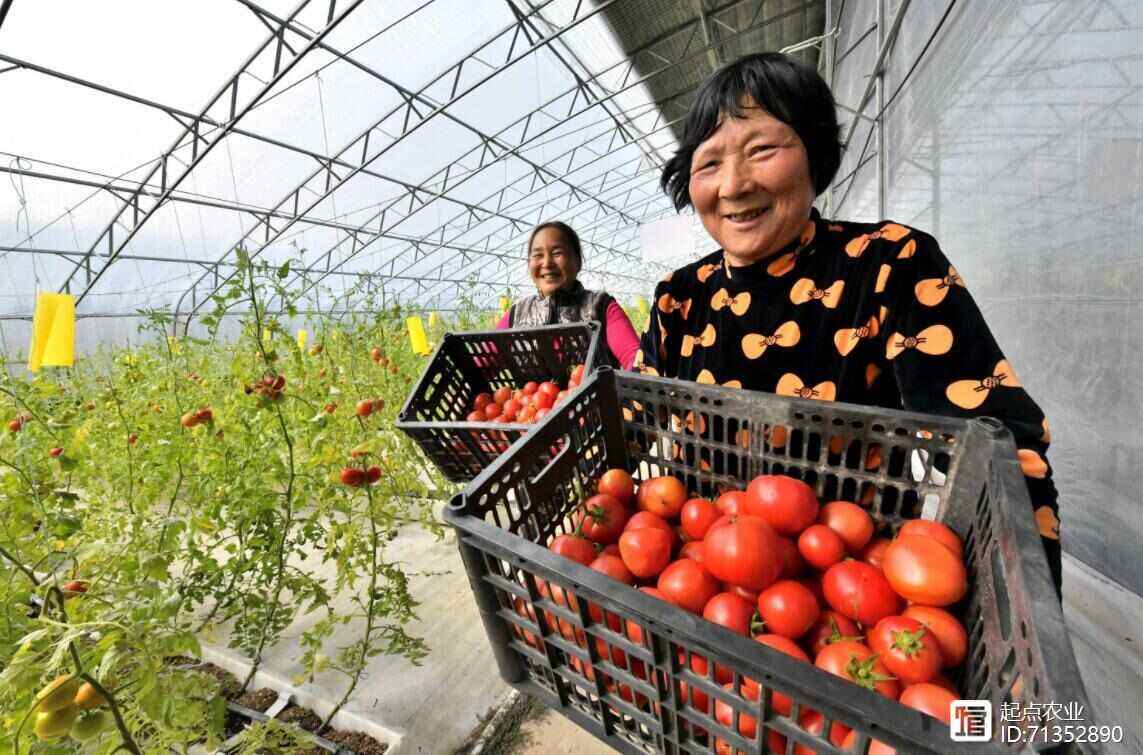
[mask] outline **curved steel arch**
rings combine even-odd
[[[453,104],[477,89],[489,80],[542,47],[546,41],[528,45],[518,52],[517,42],[522,33],[522,22],[517,20],[417,91],[422,94],[443,81],[452,81],[449,100],[436,106],[428,114],[422,114],[411,97],[403,94],[404,104],[393,109],[353,139],[337,153],[338,158],[350,160],[355,165],[346,176],[339,176],[329,167],[315,171],[276,205],[278,209],[293,202],[296,215],[306,214],[365,168]],[[464,66],[482,50],[493,47],[501,38],[511,36],[509,48],[503,62],[472,84],[462,89],[460,83]],[[370,153],[369,144],[371,135],[394,116],[402,116],[401,133],[380,149]],[[555,34],[566,33],[619,0],[606,0],[585,11],[581,2],[573,15]],[[198,297],[198,288],[206,276],[199,278],[180,298],[176,306],[176,314],[182,313],[182,305],[189,295],[192,300],[188,315],[193,315],[210,296]],[[274,228],[268,222],[266,238],[257,249],[249,252],[251,258],[257,257],[297,221],[291,218],[282,228]],[[299,210],[303,190],[319,198]],[[485,141],[482,148],[484,152],[496,150],[493,142]],[[417,202],[417,189],[407,198],[411,205]],[[249,231],[234,246],[240,246],[252,236]],[[536,11],[555,1],[546,0]],[[401,196],[391,207],[406,200]]]
[[[630,52],[628,59],[618,62],[596,74],[588,81],[597,81],[614,71],[626,67],[621,88],[594,102],[585,97],[583,107],[576,111],[577,100],[573,99],[571,108],[566,117],[579,114],[599,104],[612,100],[619,94],[642,85],[669,70],[707,53],[713,46],[722,45],[740,36],[757,30],[797,14],[814,5],[813,1],[800,5],[760,20],[760,8],[744,27],[712,44],[701,45],[696,49],[690,48],[695,41],[702,41],[701,19],[697,18],[689,20],[658,35],[643,46]],[[547,101],[537,109],[501,130],[498,134],[508,133],[523,123],[526,131],[536,113],[566,97],[577,93],[580,89],[579,84]],[[654,52],[656,47],[679,36],[690,33],[683,54],[674,61]],[[442,233],[449,224],[463,219],[467,226],[464,233],[476,224],[471,221],[482,222],[487,219],[478,217],[479,213],[464,212],[454,216],[433,231],[421,237],[425,241],[438,232]],[[658,67],[634,80],[630,79],[636,69],[634,57],[645,52],[661,61]],[[379,235],[360,247],[354,246],[349,254],[336,263],[329,266],[332,271],[338,269],[383,235]],[[481,166],[454,184],[454,188],[502,158],[498,157],[488,163],[484,163],[482,154]],[[751,4],[749,0],[733,0],[712,11],[719,12]],[[517,154],[522,147],[531,141],[558,128],[558,124],[542,131],[531,139],[526,139],[510,154]],[[322,259],[329,263],[333,254],[345,241],[340,241],[324,253]],[[481,203],[503,195],[506,187],[484,199]],[[430,183],[443,172],[447,181],[448,175],[445,168],[428,179]],[[515,227],[520,230],[519,224],[511,222],[503,227]],[[593,195],[589,192],[578,192],[591,199]],[[395,263],[398,257],[380,264]],[[414,255],[413,265],[421,260]],[[550,163],[561,160],[566,152]],[[411,266],[407,266],[400,272],[407,272]],[[497,214],[486,210],[489,216]],[[634,222],[634,218],[627,218],[628,222]],[[685,94],[689,89],[677,95]],[[673,96],[666,101],[674,100]]]
[[[257,103],[271,91],[293,67],[356,9],[365,0],[348,0],[337,10],[339,0],[330,0],[325,24],[306,44],[295,50],[286,41],[290,23],[309,6],[320,0],[302,0],[281,24],[270,29],[270,33],[239,69],[208,101],[198,114],[183,125],[182,131],[172,144],[160,157],[136,190],[132,191],[85,255],[77,262],[59,288],[70,293],[73,279],[83,270],[86,282],[75,300],[78,305],[140,229],[169,198],[171,194],[205,157]],[[169,166],[175,152],[188,147],[191,151],[191,161],[169,177]],[[159,197],[147,195],[140,190],[157,175],[161,178]],[[106,241],[105,263],[93,271],[91,263],[96,251]],[[114,231],[123,221],[128,209],[133,210],[127,217],[126,235],[116,242]],[[207,119],[224,124],[221,129],[215,129],[205,134],[199,131]],[[259,82],[251,95],[242,95],[244,78]],[[269,65],[269,75],[259,76],[251,72]],[[211,116],[212,112],[220,110],[220,115]]]

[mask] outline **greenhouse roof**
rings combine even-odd
[[[527,287],[521,249],[533,224],[556,217],[571,223],[586,241],[584,283],[624,298],[645,293],[664,264],[644,258],[639,227],[675,212],[657,186],[660,165],[674,148],[678,125],[698,82],[718,64],[751,49],[793,49],[813,64],[824,23],[824,2],[744,0],[484,0],[209,0],[176,6],[133,0],[113,4],[14,0],[0,26],[0,97],[8,105],[0,126],[0,167],[10,184],[0,194],[0,317],[30,317],[37,289],[75,293],[80,316],[130,314],[147,307],[192,316],[233,273],[236,248],[276,265],[291,261],[291,285],[325,307],[351,307],[366,293],[424,309],[449,309],[463,298],[480,305]]]

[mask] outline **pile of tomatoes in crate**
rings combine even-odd
[[[502,386],[491,393],[483,392],[476,395],[465,419],[469,422],[487,422],[531,424],[543,419],[555,405],[564,399],[571,390],[579,386],[584,377],[585,365],[575,365],[572,370],[565,390],[555,381],[529,381],[522,387],[514,390],[508,386]]]
[[[573,515],[574,532],[554,536],[548,547],[553,551],[730,630],[948,723],[950,702],[960,697],[947,676],[964,662],[968,638],[962,622],[947,609],[966,595],[967,577],[960,537],[945,525],[929,520],[907,521],[892,540],[875,536],[875,523],[866,510],[846,500],[822,504],[805,482],[781,475],[759,475],[745,489],[726,492],[713,501],[689,496],[683,483],[675,477],[652,477],[636,486],[627,471],[612,468],[598,482],[598,494],[583,502]],[[553,615],[544,618],[566,638],[585,646],[584,632]],[[681,699],[710,716],[710,697],[701,691],[681,689]],[[539,584],[540,591],[559,605],[574,605],[575,598],[554,585]],[[821,733],[822,714],[803,708],[799,723],[810,732]],[[836,722],[829,735],[839,746],[856,740],[857,733]],[[733,722],[731,707],[717,700],[712,714],[727,727]],[[781,715],[791,715],[792,703],[784,694],[774,693],[772,707]],[[708,661],[697,653],[688,653],[692,672],[708,675]],[[733,673],[716,663],[714,680],[731,690]],[[750,739],[756,732],[753,717],[739,715],[739,732]],[[740,690],[747,699],[758,700],[758,683],[746,678]],[[598,654],[615,662],[618,651],[597,639]],[[635,642],[641,642],[642,629],[628,620],[625,633]],[[608,627],[621,632],[620,618],[607,613]],[[600,608],[590,605],[592,620],[604,621]],[[892,752],[878,741],[870,752]],[[573,657],[570,662],[582,673],[589,671]],[[725,742],[716,742],[720,750],[730,751]],[[642,673],[632,660],[632,674]]]

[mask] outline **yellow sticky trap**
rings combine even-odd
[[[75,317],[75,297],[69,294],[38,292],[35,307],[32,340],[29,350],[28,370],[37,373],[42,366],[72,366],[74,361]]]
[[[647,314],[649,310],[649,304],[646,298],[641,296],[636,298],[636,305],[638,310],[640,314]]]
[[[296,336],[298,348],[300,351],[304,351],[306,344],[308,336],[307,330],[302,329],[298,329]]]
[[[506,296],[501,296],[499,299],[499,308],[501,313],[506,312],[510,305],[510,299]]]
[[[428,320],[428,325],[431,329],[436,326],[439,320],[438,314],[435,312],[430,312]]]
[[[430,351],[426,335],[421,317],[417,316],[413,316],[406,319],[411,346],[414,353],[423,356],[428,355]]]

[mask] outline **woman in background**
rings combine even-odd
[[[631,368],[639,347],[639,339],[629,319],[618,302],[605,292],[586,290],[577,278],[583,263],[582,249],[579,237],[571,227],[560,221],[549,221],[536,226],[529,238],[527,263],[530,276],[537,289],[537,294],[520,298],[495,326],[501,329],[593,321],[599,322],[602,328],[601,339],[607,346],[611,364],[626,369]]]

